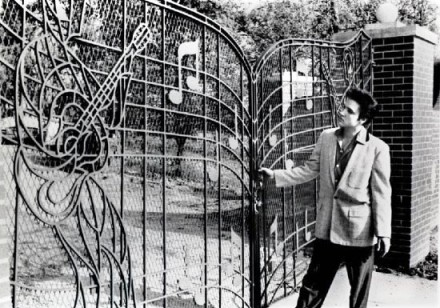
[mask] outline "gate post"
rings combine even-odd
[[[0,203],[0,308],[8,308],[12,307],[11,295],[11,291],[9,279],[10,268],[9,263],[9,251],[8,242],[7,223],[7,219],[6,206],[7,202],[6,186],[7,184],[5,180],[7,167],[4,157],[1,153],[4,151],[4,147],[1,143],[1,131],[0,133]]]
[[[259,166],[257,160],[257,137],[258,139],[257,130],[258,125],[256,121],[252,121],[252,129],[251,133],[252,139],[250,148],[251,152],[250,156],[252,157],[251,168],[251,184],[250,186],[252,190],[250,214],[249,218],[250,220],[250,266],[251,270],[250,275],[251,285],[252,283],[251,292],[251,297],[250,302],[252,308],[261,308],[261,295],[260,254],[259,229],[260,231],[259,221],[260,217],[257,208],[257,201],[259,201],[259,195],[260,191],[258,191],[257,187],[259,179],[258,170]],[[256,91],[256,83],[254,82],[251,87],[250,98],[251,113],[252,119],[256,119],[257,112]],[[256,76],[253,76],[253,80],[256,80]]]
[[[415,25],[408,26],[395,23],[365,25],[365,31],[373,40],[373,57],[374,61],[373,94],[380,106],[380,111],[373,124],[373,134],[382,139],[390,146],[392,171],[391,175],[393,220],[392,221],[392,248],[383,263],[412,267],[424,259],[429,252],[430,244],[430,232],[437,222],[439,198],[439,163],[440,155],[439,120],[440,112],[434,103],[433,93],[434,67],[434,54],[437,36],[425,28]],[[341,33],[335,37],[339,40],[345,40],[350,33]]]

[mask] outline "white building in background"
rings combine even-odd
[[[282,112],[284,116],[292,104],[290,103],[295,99],[301,98],[305,100],[306,108],[308,110],[312,109],[313,105],[313,101],[311,99],[307,99],[313,95],[313,83],[317,81],[317,77],[309,76],[308,73],[310,71],[311,61],[308,59],[304,59],[296,61],[296,70],[291,72],[285,70],[282,74],[282,105],[283,103]]]

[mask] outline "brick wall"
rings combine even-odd
[[[429,246],[429,234],[436,220],[438,213],[438,187],[437,176],[439,165],[439,112],[433,109],[434,51],[434,45],[421,39],[415,39],[414,54],[414,62],[415,66],[414,77],[414,110],[413,123],[414,127],[412,165],[413,169],[412,181],[413,213],[412,221],[413,225],[412,233],[413,237],[412,246],[413,253],[411,255],[410,264],[414,264],[426,256],[426,246]]]
[[[365,27],[366,33],[373,39],[374,61],[373,94],[381,106],[381,111],[373,125],[373,133],[389,144],[391,151],[391,160],[392,168],[391,181],[393,189],[392,202],[393,211],[392,230],[392,244],[391,251],[383,262],[410,267],[414,266],[426,256],[429,251],[429,235],[433,227],[438,224],[439,209],[440,137],[440,111],[439,104],[434,102],[434,57],[435,45],[438,41],[437,36],[425,28],[415,25],[409,26],[393,24],[372,24]],[[345,41],[352,37],[355,32],[345,32],[334,36],[336,40]]]
[[[374,56],[375,63],[373,84],[374,88],[373,94],[380,104],[382,109],[380,116],[375,120],[372,132],[390,145],[392,169],[391,181],[393,188],[393,222],[392,249],[386,261],[405,266],[414,266],[426,256],[429,251],[429,236],[431,228],[437,223],[439,195],[438,185],[439,159],[439,112],[433,107],[433,86],[434,44],[415,35],[383,37],[377,37],[373,39]]]

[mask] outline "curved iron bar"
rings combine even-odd
[[[268,305],[270,305],[272,304],[274,299],[275,299],[275,296],[280,288],[284,285],[286,285],[287,278],[285,278],[281,280],[280,283],[277,284],[277,286],[273,292],[272,298],[269,300]],[[294,267],[293,269],[288,272],[287,272],[285,276],[287,277],[292,274],[293,275],[296,271],[296,269]],[[294,290],[299,287],[297,285],[296,287],[292,287],[292,290]]]
[[[214,81],[218,83],[229,91],[228,93],[233,95],[237,101],[243,105],[243,101],[233,89],[225,82],[220,78],[207,72],[199,72],[200,76],[205,76],[209,77]],[[159,60],[148,56],[139,55],[138,58],[154,62],[171,67],[178,68],[177,64],[163,60]],[[137,81],[141,83],[152,85],[156,85],[156,86],[168,89],[178,90],[177,86],[168,85],[146,81],[134,78],[133,77],[133,81]],[[216,97],[208,95],[205,93],[203,93],[203,96],[211,99],[223,104],[228,107],[224,102]],[[189,89],[183,89],[182,92],[198,95],[202,95],[202,93]],[[189,67],[183,67],[181,68],[195,73],[197,71],[193,68]],[[249,112],[246,108],[242,108],[248,117],[252,117]]]
[[[321,61],[316,61],[315,68],[319,66],[322,74],[325,80],[312,80],[310,83],[314,85],[322,83],[327,85],[329,89],[329,93],[323,97],[329,96],[331,101],[332,108],[334,109],[332,119],[333,126],[337,125],[336,124],[336,111],[339,107],[349,88],[353,85],[354,81],[354,77],[362,68],[362,66],[358,66],[352,73],[350,77],[346,71],[347,67],[346,59],[351,58],[344,56],[343,66],[344,68],[344,80],[346,81],[347,85],[346,89],[343,94],[341,99],[337,99],[336,91],[331,77],[327,67],[322,65]],[[258,107],[257,113],[260,114],[264,109],[265,105],[269,102],[273,95],[279,93],[279,90],[285,87],[289,87],[293,86],[295,82],[289,80],[288,84],[282,84],[276,88],[270,93],[266,96],[262,102]],[[291,102],[307,99],[308,97],[303,98],[299,98],[291,100],[288,102],[284,102],[281,104],[277,104],[276,108]],[[261,121],[258,129],[260,129],[271,115],[267,113],[262,121]],[[341,46],[338,48],[344,48],[344,53],[348,50],[353,53],[351,46],[347,47]],[[370,65],[371,60],[366,66]],[[352,44],[358,43],[356,41],[353,43]],[[293,44],[288,46],[294,46]],[[311,78],[313,76],[308,76]],[[272,114],[274,111],[272,109]]]
[[[231,133],[233,135],[235,135],[235,131],[225,124],[217,119],[209,117],[202,115],[194,114],[190,112],[177,110],[173,110],[161,107],[149,106],[144,108],[146,109],[158,111],[165,111],[168,113],[189,116],[197,118],[209,120],[213,123],[219,124],[216,126],[220,126]],[[242,121],[240,123],[244,129],[245,133],[244,136],[250,136],[249,131],[244,122],[242,118],[238,118]],[[212,98],[213,101],[219,102],[225,107],[230,110],[233,110],[227,105],[222,103],[222,101],[218,99]],[[126,105],[141,108],[144,106],[131,103],[127,103]],[[164,132],[158,131],[150,131],[152,132],[156,132],[159,134]],[[188,135],[182,135],[189,138],[194,136]],[[136,131],[136,129],[130,128],[130,130]],[[242,144],[244,144],[242,140],[238,139]],[[179,134],[173,133],[168,134],[178,135]],[[208,99],[212,97],[206,96]]]
[[[199,290],[203,290],[216,289],[227,291],[233,294],[239,298],[245,306],[249,308],[254,308],[250,306],[250,305],[243,297],[233,290],[227,287],[219,285],[205,285],[195,289]],[[147,304],[151,303],[174,296],[179,296],[177,295],[188,293],[188,291],[184,290],[186,291],[181,291],[170,293],[166,295],[155,298],[150,300],[144,301],[139,302],[139,304]]]
[[[299,83],[295,81],[288,81],[288,83],[282,85],[276,88],[270,93],[265,98],[262,103],[262,106],[258,111],[259,114],[262,113],[263,105],[267,103],[269,99],[271,99],[273,95],[279,93],[279,90],[284,88],[287,87],[292,87],[295,83]],[[285,105],[294,102],[307,99],[307,98],[312,97],[312,96],[303,96],[305,97],[301,97],[295,98],[277,105],[275,108],[279,108],[279,106]],[[315,80],[317,81],[309,82],[315,84],[313,85],[324,83],[327,81],[325,80]],[[313,96],[314,97],[312,98],[321,97],[326,97],[326,95],[321,95],[323,96]],[[267,113],[263,121],[268,117]],[[313,76],[305,76],[310,78]],[[259,130],[261,127],[260,125]]]
[[[277,251],[286,246],[287,242],[295,236],[297,235],[298,231],[295,231],[290,234],[286,239],[279,243],[278,244],[276,248],[268,257],[267,261],[261,270],[261,274],[265,273],[264,272],[264,270],[268,265],[268,264],[272,259],[273,257],[277,255]],[[306,241],[304,244],[299,246],[295,249],[290,252],[289,252],[288,256],[297,253],[302,249],[314,241],[316,239],[311,239],[310,241]],[[306,226],[302,227],[299,231],[304,230],[309,227],[313,226],[316,222],[311,222],[313,223],[310,223]],[[272,273],[273,273],[277,272],[276,271],[275,269]],[[283,259],[283,260],[287,260],[287,257]],[[276,270],[278,267],[277,265]]]
[[[287,138],[287,136],[285,136],[285,137],[277,141],[277,142],[274,147],[271,148],[261,160],[260,163],[261,167],[266,161],[266,160],[273,151],[275,151],[276,147],[284,142]],[[304,146],[288,152],[288,153],[292,153],[303,152],[309,150],[313,150],[313,149],[315,145],[311,143],[311,145]],[[311,132],[328,128],[332,128],[329,126],[323,126],[303,131],[299,131],[301,132],[291,134],[289,137],[296,135],[299,135],[304,133]],[[286,156],[280,156],[271,164],[271,168],[275,166],[275,164],[285,157]]]
[[[285,119],[274,126],[268,131],[269,135],[272,135],[280,125],[288,123],[290,121],[306,117],[310,117],[319,114],[324,114],[332,111],[328,110],[324,110],[326,111],[321,111],[319,112],[302,114],[290,117]],[[272,110],[272,114],[277,109],[285,105],[298,101],[305,100],[303,99],[297,99],[289,101],[289,102],[278,105]],[[265,116],[261,122],[262,123],[259,128],[261,130],[264,125],[264,121],[268,122],[271,113],[267,113],[269,114]],[[322,98],[326,96],[324,96],[318,96],[318,98]],[[262,144],[258,149],[260,152]],[[265,141],[261,143],[263,143],[267,140],[263,140]]]
[[[198,263],[196,264],[183,266],[168,268],[166,270],[162,270],[153,272],[149,272],[144,275],[137,275],[136,278],[146,277],[148,275],[157,275],[166,272],[171,272],[180,270],[185,269],[201,267],[209,267],[210,265],[211,269],[207,271],[209,272],[217,270],[219,269],[217,268],[222,268],[222,266],[229,265],[231,264],[227,262],[223,262],[225,263]],[[243,275],[246,274],[235,269],[233,271],[241,276],[246,282],[250,284],[252,283],[250,279],[247,277]],[[231,276],[227,277],[230,278]]]
[[[32,291],[44,291],[44,289],[37,287],[33,285],[28,285],[14,281],[10,281],[10,284],[18,287],[26,289]],[[46,289],[48,293],[49,292],[61,292],[71,290],[73,291],[77,289],[77,288],[76,284],[74,287],[70,288],[63,287],[61,288],[57,288],[51,287]],[[101,286],[106,286],[111,284],[110,280],[109,282],[105,283],[94,284],[90,284],[85,288],[89,290],[95,289]],[[136,278],[143,277],[143,275],[141,276],[136,276]],[[132,270],[128,271],[131,275],[132,271]],[[147,273],[150,274],[158,274],[156,273]],[[127,254],[130,254],[129,250]],[[131,262],[129,265],[132,266]],[[133,279],[129,279],[130,281]]]
[[[6,24],[0,21],[1,26],[3,27],[18,40],[21,41],[23,40],[22,36],[18,34]]]
[[[315,115],[326,114],[330,112],[332,112],[328,110],[324,110],[326,111],[322,111],[314,113],[303,114],[287,118],[282,121],[278,123],[269,130],[267,136],[262,139],[258,151],[260,151],[263,147],[266,142],[270,137],[273,133],[274,134],[279,127],[293,120],[304,118],[312,117]],[[305,131],[301,131],[300,133],[304,132]]]
[[[271,273],[267,282],[264,289],[261,294],[264,295],[267,290],[269,286],[271,281],[275,275],[275,274],[288,259],[288,258],[297,253],[302,249],[308,245],[315,241],[315,239],[313,239],[309,241],[300,246],[296,249],[288,253],[285,258],[284,257]],[[272,259],[273,255],[272,253],[268,261],[268,262]],[[262,269],[261,274],[265,273],[264,272]],[[284,244],[282,243],[278,244],[280,245]],[[265,267],[267,266],[266,264]]]
[[[269,47],[257,61],[253,71],[256,77],[266,62],[268,58],[270,58],[274,52],[283,47],[290,46],[302,46],[300,47],[316,46],[330,48],[343,48],[348,46],[346,45],[350,45],[356,44],[360,37],[364,37],[369,40],[371,40],[371,38],[364,30],[360,30],[355,36],[346,41],[342,42],[337,42],[324,40],[304,39],[298,38],[300,39],[292,38],[282,40]],[[254,82],[258,79],[254,78]]]
[[[245,183],[243,178],[239,175],[238,176],[238,172],[234,167],[224,163],[222,161],[218,161],[214,159],[200,158],[185,158],[185,160],[198,160],[202,161],[211,162],[214,164],[217,164],[227,169],[232,173],[233,173],[243,186],[247,193],[251,195],[251,190],[248,186],[247,183]],[[165,158],[163,157],[174,159],[181,159],[183,158],[179,156],[165,155],[167,156],[161,155],[156,155],[152,154],[148,156],[151,158]],[[252,174],[246,169],[245,168],[245,172],[249,175]]]
[[[110,264],[110,260],[113,260],[113,263],[118,271],[120,276],[124,277],[124,271],[120,263],[118,260],[117,256],[113,255],[115,254],[105,247],[103,247],[103,252],[107,257]],[[132,275],[129,271],[127,279],[122,279],[121,282],[123,284],[124,288],[124,292],[126,301],[126,305],[124,306],[128,306],[128,305],[130,294],[130,288],[129,288],[131,284],[129,278]],[[114,279],[110,280],[113,281],[113,280]]]
[[[17,190],[24,201],[28,205],[27,209],[31,211],[34,216],[42,222],[48,225],[55,225],[58,220],[52,223],[41,216],[34,208],[29,205],[33,204],[33,203],[26,193],[26,189],[25,185],[21,185],[21,179],[18,175],[16,178],[17,184]],[[74,189],[72,199],[70,203],[71,205],[62,211],[58,215],[63,213],[61,220],[62,220],[70,216],[76,208],[76,205],[79,199],[80,193],[78,188],[82,186],[85,180],[85,176],[77,179],[78,184],[74,185]],[[16,154],[14,166],[14,174],[20,174],[23,170],[19,168],[24,165],[28,167],[31,173],[36,174],[34,175],[39,176],[33,168],[29,167],[29,163],[24,157],[23,151],[19,149]],[[51,215],[52,213],[43,206],[41,206],[41,202],[43,199],[43,204],[45,203],[43,197],[46,190],[41,191],[41,188],[38,192],[37,199],[40,204],[40,210],[41,208],[45,214]],[[66,199],[69,196],[66,196],[62,201]],[[46,183],[50,183],[49,181]]]

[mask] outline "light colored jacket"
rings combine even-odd
[[[335,160],[337,141],[336,131],[340,128],[333,128],[322,132],[310,158],[304,165],[287,170],[274,170],[276,186],[281,187],[290,186],[303,183],[315,179],[319,174],[319,197],[317,205],[315,236],[320,239],[329,240],[336,244],[348,246],[373,246],[377,241],[377,237],[391,237],[391,209],[390,158],[388,145],[378,138],[370,135],[364,127],[357,136],[357,144],[354,149],[345,170],[340,179],[339,183],[335,186]]]

